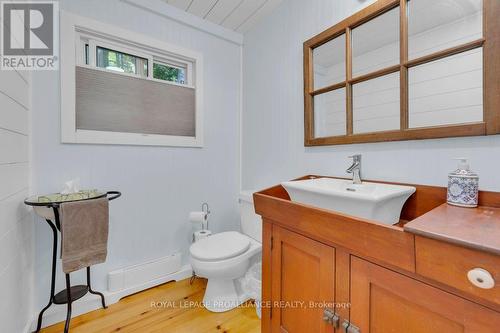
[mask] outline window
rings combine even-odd
[[[186,68],[179,67],[172,65],[165,64],[157,62],[154,62],[153,67],[153,77],[156,79],[174,82],[181,84],[186,84]]]
[[[89,44],[87,43],[85,43],[84,48],[84,63],[88,65],[89,63]]]
[[[192,146],[198,147],[202,145],[202,79],[198,73],[202,73],[202,57],[195,52],[179,48],[148,37],[119,29],[112,26],[63,12],[61,19],[61,40],[65,46],[61,51],[61,57],[66,60],[61,68],[62,142],[79,143],[125,144],[151,145]],[[107,32],[102,34],[96,31]]]
[[[147,77],[148,69],[148,60],[143,58],[120,52],[106,48],[102,47],[97,47],[96,66],[102,68],[119,72],[129,73],[136,74],[142,77]]]
[[[82,32],[79,38],[83,55],[81,59],[77,59],[77,64],[93,66],[115,72],[134,75],[145,78],[154,79],[185,85],[190,85],[189,78],[192,74],[192,69],[193,63],[185,60],[181,57],[170,56],[166,57],[158,53],[152,53],[147,50],[136,47],[132,48],[121,43],[100,37],[96,37]],[[149,69],[150,64],[153,64],[151,73]],[[90,56],[92,53],[95,57]]]
[[[450,137],[495,134],[500,133],[500,80],[499,52],[500,34],[498,22],[500,7],[487,0],[464,0],[456,1],[442,0],[379,0],[366,8],[305,42],[304,47],[304,92],[305,146]]]

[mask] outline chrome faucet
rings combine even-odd
[[[360,184],[362,183],[361,176],[361,157],[360,153],[355,155],[351,156],[348,157],[353,159],[353,164],[345,171],[348,173],[352,173],[353,177],[353,184]]]

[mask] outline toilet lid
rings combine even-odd
[[[231,258],[239,255],[247,251],[250,246],[250,241],[248,237],[238,232],[233,231],[229,232],[224,232],[216,234],[200,240],[191,245],[190,250],[191,255],[197,259],[209,261],[214,260],[221,260]]]

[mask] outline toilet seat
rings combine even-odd
[[[229,232],[222,232],[200,240],[190,246],[190,252],[193,258],[204,261],[214,261],[227,259],[235,257],[245,252],[249,249],[251,243],[248,237],[238,232],[231,231]]]

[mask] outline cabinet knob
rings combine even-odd
[[[361,332],[360,329],[348,321],[349,320],[344,319],[342,325],[342,332],[347,333],[359,333]]]
[[[333,310],[329,309],[325,309],[323,313],[323,321],[324,321],[332,325],[336,328],[338,327],[339,322],[340,318],[339,317]]]
[[[495,285],[495,281],[492,276],[487,270],[480,268],[475,268],[467,272],[467,274],[468,280],[475,286],[479,288],[486,289],[490,289],[494,287]]]

